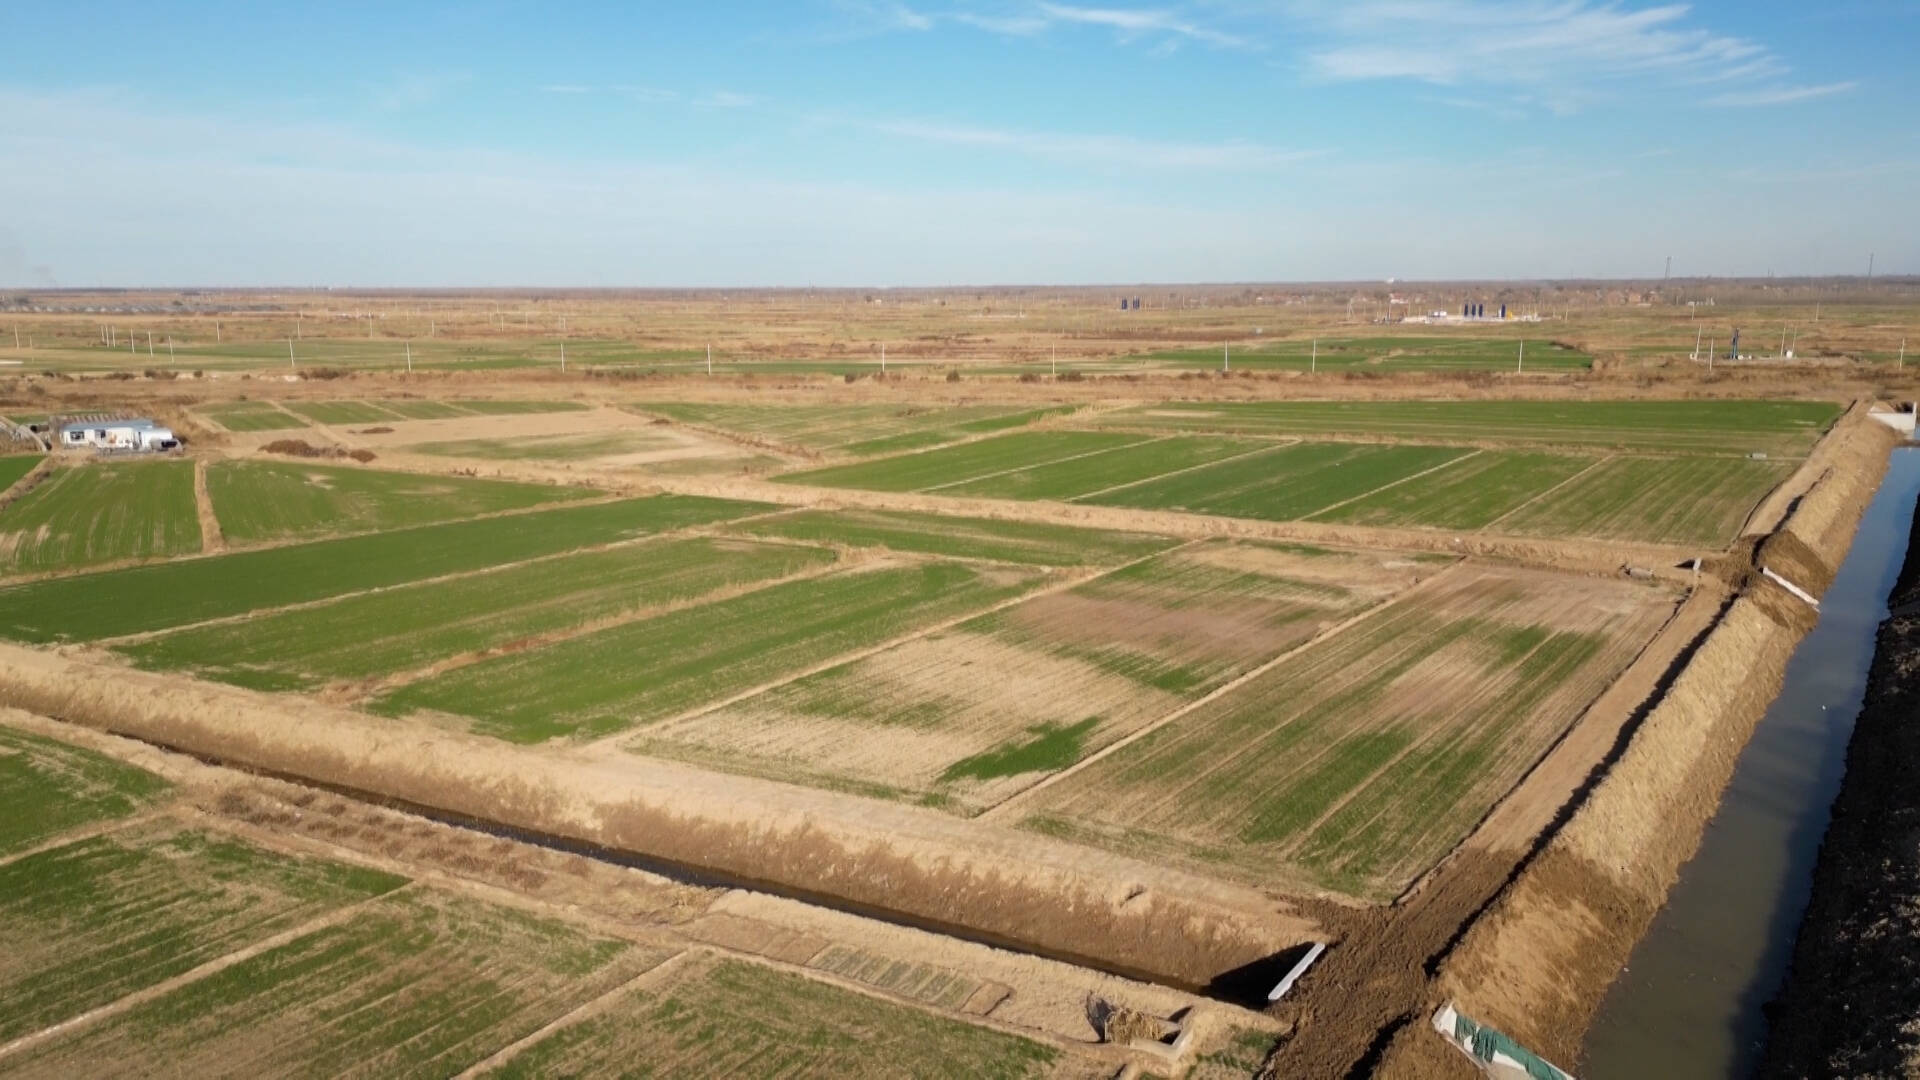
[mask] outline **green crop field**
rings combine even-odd
[[[1262,449],[1272,444],[1260,441],[1201,437],[1170,437],[998,475],[941,488],[943,494],[972,497],[1069,500]]]
[[[587,404],[575,401],[561,400],[548,401],[474,399],[449,401],[448,404],[471,413],[482,415],[514,415],[539,413],[585,411],[591,407]]]
[[[680,439],[642,429],[571,434],[477,438],[419,443],[405,447],[411,453],[503,461],[527,460],[568,462],[675,449],[685,445]]]
[[[1794,470],[1794,462],[1732,458],[1657,458],[1624,456],[1611,459],[1500,522],[1498,531],[1537,535],[1567,536],[1720,546],[1731,541],[1759,501]]]
[[[1063,1053],[1037,1042],[884,1001],[798,975],[733,960],[705,961],[677,974],[669,986],[629,991],[605,1011],[557,1030],[519,1053],[490,1076],[502,1079],[603,1076],[699,1078],[778,1077],[792,1080],[873,1077],[967,1077],[997,1080],[1051,1076]]]
[[[1036,431],[1014,433],[963,445],[790,474],[775,478],[788,483],[888,491],[921,491],[937,489],[992,475],[1144,442],[1146,437],[1112,433],[1064,431]]]
[[[757,536],[853,547],[878,547],[896,551],[1044,566],[1075,566],[1116,564],[1141,558],[1177,543],[1173,539],[1151,534],[1110,531],[1068,526],[890,511],[847,510],[843,511],[801,511],[758,518],[727,527],[728,531]]]
[[[0,857],[22,851],[72,828],[121,818],[136,812],[168,789],[166,782],[145,771],[115,761],[94,752],[0,726],[0,802],[7,810],[0,818]]]
[[[8,1071],[24,1077],[145,1075],[158,1061],[173,1075],[451,1077],[541,1028],[667,955],[506,908],[447,896],[416,893],[379,899],[345,922],[320,928],[16,1056]]]
[[[1471,452],[1465,448],[1343,443],[1302,443],[1287,445],[1100,494],[1082,501],[1098,504],[1160,510],[1173,510],[1269,520],[1294,520],[1443,465]]]
[[[558,645],[493,658],[406,686],[376,701],[374,709],[393,715],[424,709],[470,718],[476,731],[518,742],[536,742],[567,735],[597,736],[656,721],[941,620],[962,615],[1033,587],[1042,577],[1031,571],[935,563],[839,573],[767,588],[595,632]]]
[[[314,859],[276,854],[213,834],[158,823],[86,839],[30,854],[0,867],[0,989],[8,1008],[0,1011],[0,1041],[28,1033],[166,980],[243,946],[292,928],[327,911],[399,888],[405,878]],[[22,1063],[8,1060],[10,1074]]]
[[[1018,427],[1043,417],[1072,411],[1065,408],[1034,409],[1009,406],[955,406],[838,405],[826,406],[706,404],[696,403],[648,403],[642,407],[646,412],[683,422],[749,435],[772,442],[821,451],[835,451],[860,456],[924,448],[949,443],[968,436]]]
[[[308,420],[282,410],[270,402],[260,401],[244,401],[225,404],[203,406],[199,411],[230,431],[249,432],[294,429],[308,426]]]
[[[1188,703],[1414,581],[1421,571],[1405,561],[1289,545],[1215,542],[1175,550],[1063,592],[1049,593],[697,716],[653,725],[627,745],[638,752],[793,782],[924,801],[964,812],[979,811]]]
[[[84,641],[152,631],[276,606],[324,599],[367,589],[386,587],[707,524],[767,509],[764,504],[690,496],[662,496],[598,503],[373,534],[0,587],[0,637],[29,642]]]
[[[45,459],[39,454],[0,456],[0,491],[6,490],[30,472]]]
[[[331,534],[394,530],[584,498],[599,494],[586,488],[384,471],[346,466],[246,460],[217,462],[208,467],[207,487],[223,536],[231,543],[308,539]]]
[[[1221,403],[1179,402],[1136,407],[1099,417],[1102,426],[1138,429],[1270,435],[1316,435],[1359,434],[1443,441],[1499,441],[1739,454],[1757,450],[1781,455],[1803,455],[1840,414],[1840,406],[1824,402],[1739,401],[1452,401],[1293,402]]]
[[[174,632],[120,648],[142,668],[191,671],[198,676],[261,689],[309,689],[329,680],[367,679],[411,670],[451,658],[578,627],[663,604],[686,602],[719,590],[773,579],[832,564],[834,555],[826,549],[733,540],[691,539],[647,542],[547,559],[467,576],[360,594],[326,604]]]
[[[456,418],[475,415],[469,411],[440,401],[407,399],[383,399],[377,403],[381,408],[408,419],[420,420]]]
[[[1673,607],[1667,594],[1628,583],[1461,567],[1303,651],[1041,793],[1026,827],[1274,885],[1310,884],[1374,901],[1390,898],[1447,852],[1504,795],[1629,661]]]
[[[1317,520],[1380,526],[1409,526],[1465,530],[1485,527],[1596,463],[1596,457],[1514,451],[1482,451],[1411,483],[1397,485],[1315,515]]]
[[[359,401],[322,401],[316,402],[294,401],[285,403],[286,408],[317,423],[333,425],[376,423],[401,419],[399,415],[371,403]]]
[[[193,463],[185,460],[96,462],[64,466],[0,514],[0,569],[13,574],[60,570],[119,560],[162,557],[198,552],[202,542],[194,494]]]
[[[1501,338],[1409,337],[1335,338],[1238,343],[1230,347],[1230,368],[1239,370],[1354,371],[1513,371],[1521,360],[1522,334],[1512,332]],[[1576,370],[1591,367],[1591,355],[1543,338],[1525,339],[1524,364],[1525,370]],[[1222,348],[1217,346],[1191,349],[1165,350],[1123,358],[1123,362],[1184,369],[1219,370],[1223,362]]]

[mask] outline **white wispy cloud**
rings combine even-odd
[[[1326,80],[1409,79],[1438,84],[1568,84],[1659,75],[1691,83],[1780,75],[1785,66],[1771,50],[1757,42],[1692,24],[1688,5],[1670,4],[1639,9],[1588,0],[1359,0],[1343,3],[1303,0],[1291,10],[1330,39],[1308,52],[1309,70]]]
[[[902,3],[885,3],[868,0],[835,0],[833,6],[841,15],[857,21],[869,33],[896,31],[927,32],[948,24],[1010,37],[1033,37],[1056,29],[1076,27],[1109,30],[1123,43],[1147,42],[1164,45],[1182,40],[1241,50],[1259,46],[1250,38],[1213,27],[1178,7],[1089,6],[1054,2],[1020,2],[985,10],[977,8],[914,8]]]
[[[943,124],[908,120],[873,124],[872,129],[887,135],[943,145],[1009,152],[1069,164],[1148,170],[1186,170],[1201,171],[1270,169],[1324,156],[1326,151],[1279,148],[1249,141],[1185,142],[1148,139],[1122,135],[1042,132]]]
[[[1792,86],[1778,86],[1745,91],[1728,91],[1709,98],[1706,104],[1717,107],[1759,107],[1789,104],[1833,96],[1850,92],[1859,86],[1856,80],[1818,85]]]

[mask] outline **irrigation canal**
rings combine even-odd
[[[1800,644],[1788,665],[1783,689],[1743,751],[1720,807],[1659,915],[1607,996],[1588,1036],[1579,1075],[1584,1080],[1661,1076],[1746,1077],[1759,1063],[1766,1037],[1765,1005],[1778,991],[1790,961],[1831,806],[1842,782],[1847,748],[1862,701],[1888,594],[1901,570],[1920,486],[1920,448],[1894,450],[1888,473],[1861,521],[1854,542],[1823,602],[1817,625]]]

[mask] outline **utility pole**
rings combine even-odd
[[[294,369],[296,365],[293,339],[288,339],[289,353],[289,359],[290,369]]]
[[[411,359],[410,340],[405,345],[406,369],[409,375],[413,371]]]
[[[374,331],[373,316],[370,314],[366,316],[368,327],[368,334],[370,341],[374,336]]]
[[[1310,374],[1317,373],[1317,337],[1312,343],[1310,357]]]
[[[560,371],[564,374],[566,370],[566,360],[565,345],[564,340],[560,343]]]
[[[1709,372],[1712,372],[1714,364],[1714,350],[1717,343],[1709,343]]]
[[[1665,271],[1663,275],[1663,282],[1670,280],[1672,256],[1670,255],[1666,257],[1665,266]]]
[[[1524,372],[1524,339],[1520,340],[1516,368],[1517,375]]]
[[[1784,359],[1787,333],[1787,326],[1783,324],[1779,354],[1782,359]]]
[[[1050,365],[1050,372],[1053,377],[1057,378],[1057,342],[1051,346]]]
[[[220,343],[222,340],[222,329],[220,320],[216,320],[216,344]]]
[[[883,377],[886,371],[886,344],[882,342],[880,348],[880,367]]]
[[[1904,359],[1905,341],[1904,337],[1901,341],[1897,363],[1897,368],[1904,369]]]
[[[147,333],[147,341],[149,349],[149,357],[150,359],[154,357],[154,348],[153,335],[150,329]]]
[[[167,342],[169,349],[169,356],[170,364],[173,363],[175,358],[173,340],[170,334],[168,335]]]
[[[1223,344],[1223,372],[1230,372],[1230,345]]]
[[[706,372],[710,377],[712,373],[712,355],[711,344],[709,343],[706,348]]]
[[[1868,268],[1866,278],[1867,284],[1871,284],[1874,271],[1874,264],[1875,254],[1870,252]]]
[[[13,328],[16,347],[17,350],[21,347],[21,343],[19,327],[17,325]]]

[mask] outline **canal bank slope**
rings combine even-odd
[[[1684,863],[1691,857],[1755,726],[1781,688],[1788,660],[1817,619],[1813,609],[1780,582],[1817,596],[1832,582],[1863,512],[1877,490],[1897,438],[1855,406],[1808,460],[1812,482],[1776,529],[1746,538],[1753,555],[1744,573],[1732,574],[1734,593],[1725,613],[1584,796],[1456,942],[1426,963],[1433,980],[1425,1010],[1405,1017],[1397,1030],[1382,1032],[1383,1048],[1368,1071],[1390,1077],[1470,1077],[1477,1074],[1464,1057],[1426,1029],[1426,1017],[1444,1000],[1562,1065],[1577,1065],[1582,1040],[1601,998],[1662,906]]]
[[[1920,1074],[1920,779],[1920,551],[1920,519],[1916,519],[1903,570],[1887,602],[1893,614],[1881,624],[1865,700],[1849,745],[1845,778],[1819,855],[1812,898],[1800,930],[1787,983],[1770,1009],[1771,1032],[1761,1075],[1782,1077],[1895,1076]]]

